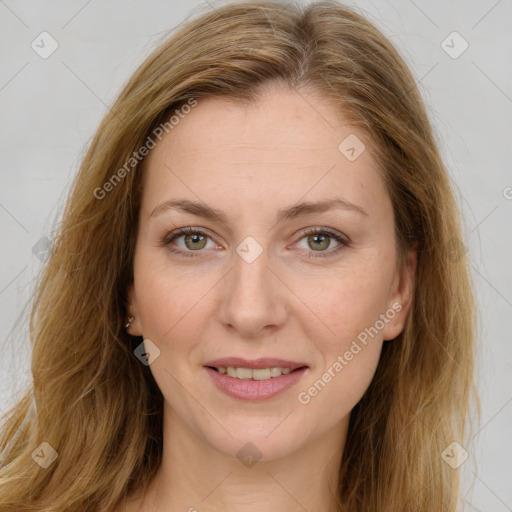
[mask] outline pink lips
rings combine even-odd
[[[223,358],[207,362],[204,366],[206,370],[218,388],[229,396],[239,399],[253,401],[269,399],[285,391],[290,388],[300,379],[307,369],[307,365],[303,363],[273,358],[262,358],[254,360],[249,360],[241,358]],[[276,377],[264,380],[242,379],[231,377],[226,374],[222,374],[210,367],[239,367],[255,369],[277,367],[293,369],[290,373]]]

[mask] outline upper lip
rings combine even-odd
[[[204,364],[204,366],[220,368],[218,367],[230,367],[243,368],[258,369],[276,367],[295,369],[307,366],[305,363],[280,359],[278,358],[260,358],[251,360],[237,357],[229,357],[227,358],[222,358],[210,361]]]

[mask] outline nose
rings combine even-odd
[[[236,331],[237,337],[254,339],[279,329],[286,321],[289,311],[287,301],[290,293],[285,285],[279,278],[276,271],[269,267],[268,249],[263,249],[262,253],[253,261],[245,259],[236,252],[233,256],[233,267],[226,277],[226,283],[221,286],[222,293],[221,302],[218,312],[222,324],[227,328]]]

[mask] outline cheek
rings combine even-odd
[[[371,329],[361,329],[354,320],[347,316],[347,324],[341,337],[334,343],[329,343],[325,340],[317,344],[317,348],[322,354],[322,364],[314,369],[311,376],[300,389],[298,399],[300,403],[305,405],[309,413],[316,415],[324,415],[326,423],[325,428],[332,426],[350,413],[353,408],[359,401],[369,386],[372,380],[379,361],[382,347],[382,338],[379,333]],[[330,411],[329,416],[325,415],[325,411]]]
[[[332,425],[347,415],[360,400],[372,381],[379,360],[382,343],[379,339],[375,339],[364,348],[360,343],[361,351],[352,355],[352,360],[348,361],[346,353],[353,353],[349,350],[334,359],[335,363],[331,362],[325,371],[309,390],[310,395],[317,393],[315,397],[310,400],[317,400],[316,406],[319,411],[332,411]]]
[[[212,289],[216,282],[213,276],[199,275],[196,268],[182,266],[179,270],[171,269],[162,254],[157,258],[148,251],[142,252],[136,256],[134,267],[134,284],[137,300],[137,305],[142,325],[144,336],[164,344],[177,335],[177,332],[187,327],[187,333],[197,322],[193,321],[201,310],[201,305],[208,302],[208,291]]]
[[[355,338],[366,328],[371,327],[387,307],[388,276],[367,265],[357,268],[343,268],[333,274],[315,281],[301,283],[301,297],[309,310],[315,314],[318,326],[317,336],[311,339],[322,339],[326,340],[324,347],[319,347],[323,353],[343,350],[345,345]]]
[[[314,341],[316,349],[321,356],[309,380],[301,390],[305,393],[302,403],[309,401],[317,403],[312,407],[320,410],[333,410],[333,419],[345,416],[358,402],[370,384],[379,361],[382,344],[382,330],[386,323],[381,319],[387,310],[387,289],[388,277],[376,266],[366,266],[359,269],[342,270],[336,279],[332,279],[324,283],[323,292],[313,292],[311,287],[309,297],[306,301],[310,309],[315,312],[322,321],[314,323],[319,326],[316,332],[309,331],[310,339]],[[304,297],[308,296],[308,288],[303,288]]]

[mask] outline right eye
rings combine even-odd
[[[182,228],[167,235],[163,241],[163,245],[167,246],[170,251],[174,253],[177,253],[186,257],[193,257],[198,256],[193,252],[199,252],[206,247],[207,241],[210,237],[205,232],[195,228],[188,227],[186,228]],[[185,246],[180,246],[173,242],[182,238]],[[173,248],[178,246],[178,249]]]

